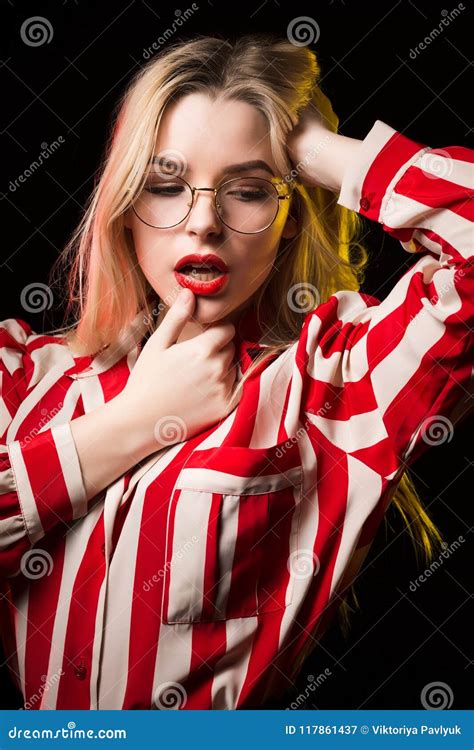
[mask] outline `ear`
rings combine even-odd
[[[284,238],[290,239],[294,237],[297,233],[298,229],[297,221],[290,213],[287,218],[281,236]]]

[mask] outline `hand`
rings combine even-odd
[[[236,365],[233,361],[235,350],[234,342],[235,328],[231,322],[213,324],[200,334],[190,339],[176,343],[183,328],[194,312],[196,298],[190,289],[181,291],[156,330],[146,342],[130,374],[126,385],[119,397],[135,422],[139,420],[143,446],[149,455],[162,447],[183,441],[204,430],[224,417],[236,406],[227,407],[237,375]]]
[[[360,141],[337,134],[339,120],[332,107],[331,103],[319,87],[315,93],[312,101],[302,112],[298,123],[290,132],[287,137],[287,147],[288,153],[299,182],[310,187],[319,186],[334,191],[340,191],[343,175],[347,165],[356,154]]]
[[[287,148],[293,165],[298,168],[300,179],[303,183],[314,184],[313,176],[309,174],[305,168],[308,162],[314,154],[323,149],[328,140],[329,134],[337,132],[338,118],[333,109],[330,101],[318,86],[314,93],[312,101],[302,110],[298,123],[289,133],[287,139]]]

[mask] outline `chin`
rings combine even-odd
[[[233,305],[223,298],[211,297],[207,297],[196,295],[196,303],[193,317],[201,323],[211,323],[216,322],[229,315],[235,308],[235,304]]]

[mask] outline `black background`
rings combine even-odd
[[[134,72],[147,60],[142,54],[191,3],[176,6],[151,0],[105,3],[78,1],[24,3],[8,1],[2,3],[1,43],[2,131],[0,202],[2,218],[0,319],[22,317],[38,332],[62,324],[62,300],[57,297],[47,314],[26,313],[20,302],[21,291],[28,283],[47,282],[49,269],[79,219],[97,169],[117,98]],[[451,441],[433,448],[413,465],[411,472],[421,496],[449,544],[461,535],[467,540],[415,594],[408,586],[423,570],[416,567],[410,540],[396,511],[389,509],[387,534],[382,525],[356,585],[361,606],[352,616],[352,631],[345,641],[336,623],[304,665],[298,682],[283,699],[264,708],[285,708],[308,684],[308,673],[316,676],[329,667],[331,674],[302,708],[421,708],[420,693],[432,681],[446,682],[454,693],[453,709],[472,708],[468,687],[472,681],[469,593],[471,584],[469,551],[472,523],[472,416],[457,426]],[[234,3],[200,0],[199,8],[172,39],[190,39],[196,34],[215,34],[230,39],[250,31],[273,31],[286,38],[288,23],[302,15],[316,20],[321,34],[312,48],[317,52],[323,72],[322,85],[340,118],[341,133],[362,139],[377,118],[419,142],[442,148],[453,144],[472,146],[471,118],[473,85],[469,55],[473,4],[466,0],[461,14],[415,58],[409,54],[457,4],[400,0],[393,3],[319,2],[275,2]],[[372,256],[363,290],[383,299],[401,274],[415,260],[376,225],[367,222],[365,242]],[[22,22],[33,15],[47,17],[55,33],[49,43],[36,47],[26,46],[19,35]],[[44,143],[51,143],[61,135],[65,142],[47,162],[13,192],[8,186],[38,157]],[[22,702],[13,690],[2,658],[0,708],[18,708]]]

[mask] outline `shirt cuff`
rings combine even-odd
[[[86,515],[88,509],[87,498],[78,455],[69,422],[52,427],[31,438],[26,438],[9,443],[7,447],[12,473],[11,481],[17,493],[20,507],[32,545],[44,536],[49,529],[59,522],[67,522]]]
[[[337,204],[363,214],[368,218],[382,223],[383,210],[395,186],[409,167],[429,148],[408,138],[378,119],[363,141],[360,149],[345,171]]]

